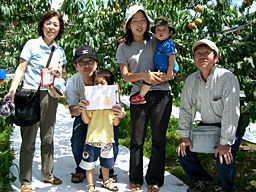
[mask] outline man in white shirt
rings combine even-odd
[[[212,191],[229,191],[227,192],[234,191],[235,161],[235,156],[240,144],[241,136],[240,129],[237,129],[240,115],[240,105],[239,94],[240,92],[239,83],[236,77],[228,70],[220,67],[216,64],[219,60],[219,50],[214,42],[206,39],[202,39],[194,44],[192,48],[195,64],[199,70],[188,76],[183,89],[181,99],[179,119],[180,129],[176,132],[182,136],[182,140],[177,149],[177,152],[179,156],[179,162],[189,178],[195,182],[189,187],[188,192],[203,191],[209,191],[209,185],[213,188],[212,183],[213,178],[202,166],[197,156],[197,153],[191,151],[193,146],[189,136],[193,120],[192,103],[192,92],[195,82],[199,81],[198,90],[196,94],[196,110],[201,113],[201,124],[219,124],[221,131],[220,141],[215,150],[216,163],[217,163],[218,180],[217,184]]]

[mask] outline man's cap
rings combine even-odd
[[[218,56],[219,54],[219,50],[216,45],[215,43],[210,40],[206,39],[202,39],[193,44],[192,49],[193,53],[194,53],[196,48],[200,45],[206,45],[208,46],[217,53]]]
[[[139,11],[143,11],[145,14],[150,23],[154,22],[153,21],[148,15],[145,10],[143,6],[141,5],[134,5],[130,7],[126,10],[125,21],[125,29],[127,26],[128,21],[133,17],[134,13],[135,14]]]
[[[98,59],[96,53],[92,47],[88,45],[83,45],[78,48],[77,49],[75,52],[75,63],[78,63],[81,59],[86,58],[90,58],[94,59],[98,61]]]
[[[171,19],[167,17],[162,16],[157,18],[156,18],[154,22],[154,24],[151,28],[151,32],[155,33],[155,28],[158,26],[168,26],[170,31],[172,31],[172,34],[175,34],[175,29],[173,28],[172,21]]]

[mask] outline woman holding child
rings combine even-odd
[[[149,32],[149,25],[151,20],[148,16],[143,7],[139,5],[134,5],[129,8],[126,13],[125,30],[124,38],[125,42],[119,45],[116,54],[116,63],[119,64],[121,73],[124,80],[132,83],[133,85],[131,95],[137,94],[143,81],[152,85],[150,91],[145,96],[146,104],[138,105],[131,104],[130,108],[131,118],[131,129],[130,152],[130,171],[129,176],[131,192],[140,191],[143,183],[143,146],[149,120],[151,124],[151,129],[152,147],[150,160],[145,178],[148,185],[148,191],[159,191],[159,189],[164,183],[164,178],[166,151],[166,132],[172,108],[172,102],[171,89],[167,81],[173,78],[162,72],[154,72],[153,57],[153,52],[152,47],[156,44],[155,39]]]

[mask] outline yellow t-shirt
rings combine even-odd
[[[113,120],[115,117],[112,111],[113,110],[107,109],[103,110],[93,110],[87,111],[89,116],[91,119],[88,125],[88,131],[86,137],[86,143],[114,143],[114,135]]]

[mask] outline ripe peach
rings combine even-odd
[[[191,22],[190,24],[189,22],[188,28],[192,30],[198,27],[196,26],[195,22]]]
[[[196,12],[202,12],[203,10],[203,6],[201,5],[197,5],[195,8]]]
[[[203,21],[201,20],[203,19],[197,18],[196,19],[194,22],[197,26],[201,25]]]
[[[118,3],[114,5],[114,8],[116,11],[119,10],[120,6]]]

